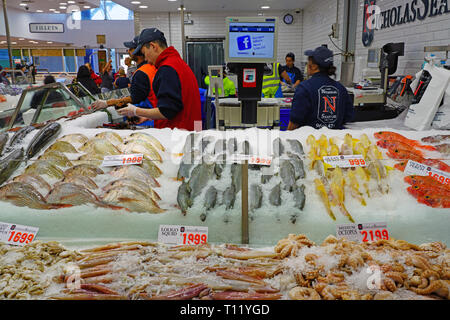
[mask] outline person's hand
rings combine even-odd
[[[147,121],[148,119],[144,117],[138,117],[138,121],[135,123],[138,125],[143,123]]]
[[[133,105],[130,105],[130,106],[117,110],[117,112],[121,115],[125,116],[130,117],[136,116],[136,113],[137,107]]]
[[[97,110],[106,109],[108,106],[108,104],[106,100],[99,100],[95,101],[91,106],[95,109],[93,110]]]

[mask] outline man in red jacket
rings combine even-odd
[[[201,127],[201,103],[199,90],[196,78],[189,66],[184,62],[177,51],[172,46],[168,47],[163,33],[155,28],[149,28],[142,31],[139,37],[138,46],[133,54],[137,54],[140,50],[145,55],[147,62],[153,65],[157,68],[157,72],[154,78],[152,86],[157,98],[157,108],[149,109],[139,108],[135,106],[131,106],[118,110],[119,113],[126,116],[137,116],[144,117],[155,120],[155,128],[175,128],[193,131],[196,121],[200,122],[199,126]]]

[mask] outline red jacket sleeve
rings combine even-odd
[[[91,73],[91,77],[98,86],[100,86],[102,82],[102,81],[101,77],[96,74],[96,73],[92,71]]]

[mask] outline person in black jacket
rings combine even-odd
[[[91,74],[88,68],[84,65],[79,68],[77,75],[76,82],[80,83],[81,84],[93,95],[101,93],[101,91],[94,81],[91,77]],[[77,93],[74,93],[79,97],[83,97],[86,95],[81,91]]]
[[[31,108],[36,109],[37,109],[39,105],[40,105],[45,94],[48,90],[49,89],[43,89],[38,91],[34,94],[30,104]],[[46,105],[52,103],[60,102],[64,102],[65,100],[61,94],[53,89],[52,88],[45,102]],[[49,84],[57,82],[56,81],[54,77],[50,75],[48,75],[44,80],[44,85]]]

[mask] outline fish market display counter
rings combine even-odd
[[[448,148],[450,132],[398,132],[401,136],[373,129],[333,131],[326,129],[303,128],[289,132],[252,129],[221,132],[217,131],[189,132],[169,129],[121,130],[96,129],[108,119],[107,113],[97,112],[72,120],[58,119],[61,128],[23,130],[18,138],[14,132],[2,136],[4,143],[2,157],[0,199],[0,221],[30,226],[39,227],[38,239],[128,239],[157,240],[160,225],[208,226],[208,241],[212,243],[242,243],[242,155],[258,156],[260,164],[269,160],[270,166],[249,165],[248,178],[249,243],[253,245],[272,245],[289,234],[304,234],[317,243],[336,232],[337,224],[385,222],[390,237],[416,243],[439,241],[449,244],[450,213],[448,199],[448,181],[440,185],[418,179],[405,179],[405,160],[410,159],[449,173]],[[353,169],[335,168],[323,161],[323,156],[360,154],[366,161],[366,166]],[[105,155],[144,154],[143,164],[106,167],[103,162]],[[30,158],[11,170],[11,154],[21,147]],[[427,188],[414,189],[422,184]]]

